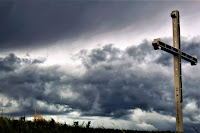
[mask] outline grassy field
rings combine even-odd
[[[32,121],[26,121],[23,119],[16,120],[16,119],[4,117],[0,117],[0,133],[174,133],[170,131],[146,131],[128,130],[110,129],[106,129],[102,127],[100,128],[94,128],[90,127],[90,122],[88,122],[85,126],[81,125],[78,125],[78,122],[75,122],[74,125],[70,125],[62,124],[56,122],[52,119],[48,121],[44,120]]]

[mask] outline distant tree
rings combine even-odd
[[[86,128],[89,128],[91,123],[91,121],[88,121],[87,125],[86,123]]]
[[[75,128],[79,127],[79,122],[77,121],[75,122],[74,123],[74,127],[77,127]]]

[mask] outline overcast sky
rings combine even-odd
[[[86,121],[91,120],[94,127],[102,126],[112,128],[118,128],[140,130],[170,130],[175,131],[175,112],[174,95],[173,56],[163,51],[155,51],[152,46],[153,39],[160,37],[162,41],[172,45],[172,20],[170,14],[172,10],[180,10],[181,40],[182,50],[192,55],[196,55],[200,58],[200,31],[200,2],[195,1],[189,2],[178,1],[174,2],[170,1],[161,2],[157,1],[128,1],[124,2],[120,1],[82,1],[60,0],[8,0],[4,1],[0,1],[0,74],[0,108],[4,110],[4,115],[16,117],[25,115],[31,120],[34,113],[34,105],[39,113],[46,118],[54,117],[56,121],[65,122],[71,125],[73,120],[82,121]],[[199,76],[200,66],[192,66],[187,62],[183,61],[182,65],[183,93],[183,102],[184,130],[187,132],[193,132],[192,127],[196,127],[200,132],[200,110]]]

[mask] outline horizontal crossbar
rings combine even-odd
[[[179,52],[181,54],[181,58],[191,63],[191,65],[196,65],[198,62],[198,60],[196,56],[192,56],[184,52],[180,51],[180,50],[169,45],[163,42],[158,38],[159,39],[154,39],[154,41],[152,43],[153,46],[155,50],[156,50],[160,49],[172,54],[175,56],[178,56]]]

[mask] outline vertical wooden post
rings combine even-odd
[[[175,10],[176,11],[172,11],[171,15],[172,19],[173,31],[173,47],[177,48],[179,52],[178,56],[174,56],[174,77],[175,95],[175,100],[176,118],[176,131],[179,133],[183,133],[183,122],[182,105],[182,101],[183,103],[182,96],[182,83],[181,66],[181,52],[180,35],[180,30],[179,15],[179,11]]]

